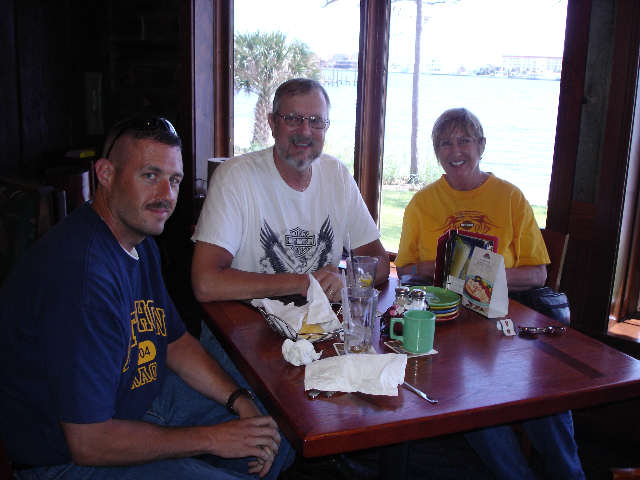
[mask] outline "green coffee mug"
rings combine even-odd
[[[390,325],[390,337],[393,339],[401,340],[403,345],[404,349],[412,353],[424,353],[433,349],[433,345],[435,329],[435,315],[433,312],[424,310],[409,310],[404,313],[403,318],[392,318]],[[399,336],[394,334],[394,327],[397,322],[403,324],[403,335]]]

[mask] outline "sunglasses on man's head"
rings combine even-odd
[[[123,121],[118,129],[118,133],[114,136],[104,157],[108,158],[113,147],[118,139],[127,131],[146,132],[153,133],[151,132],[162,131],[177,136],[177,132],[176,130],[169,120],[162,117],[153,116],[155,117],[135,117]]]

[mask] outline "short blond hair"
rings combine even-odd
[[[446,111],[440,115],[434,124],[432,132],[432,139],[434,151],[437,151],[441,141],[444,136],[457,129],[463,131],[468,135],[477,139],[483,139],[484,137],[482,125],[475,115],[465,108],[453,108]]]

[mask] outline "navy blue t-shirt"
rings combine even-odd
[[[140,419],[159,392],[165,375],[167,344],[183,336],[185,328],[164,286],[158,250],[154,240],[148,238],[136,247],[139,258],[135,259],[122,248],[104,222],[87,202],[57,225],[27,253],[7,278],[0,292],[0,432],[10,457],[16,462],[33,465],[52,465],[70,462],[70,454],[60,425],[60,421],[81,424],[101,422],[111,419]]]

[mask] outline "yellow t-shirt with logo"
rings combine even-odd
[[[498,251],[504,258],[506,268],[546,264],[550,261],[539,227],[536,222],[531,207],[520,190],[513,185],[490,174],[487,180],[478,188],[468,191],[454,190],[443,177],[415,194],[405,210],[398,254],[395,262],[398,267],[423,261],[434,261],[436,256],[437,239],[448,230],[455,229],[466,230],[498,237]]]

